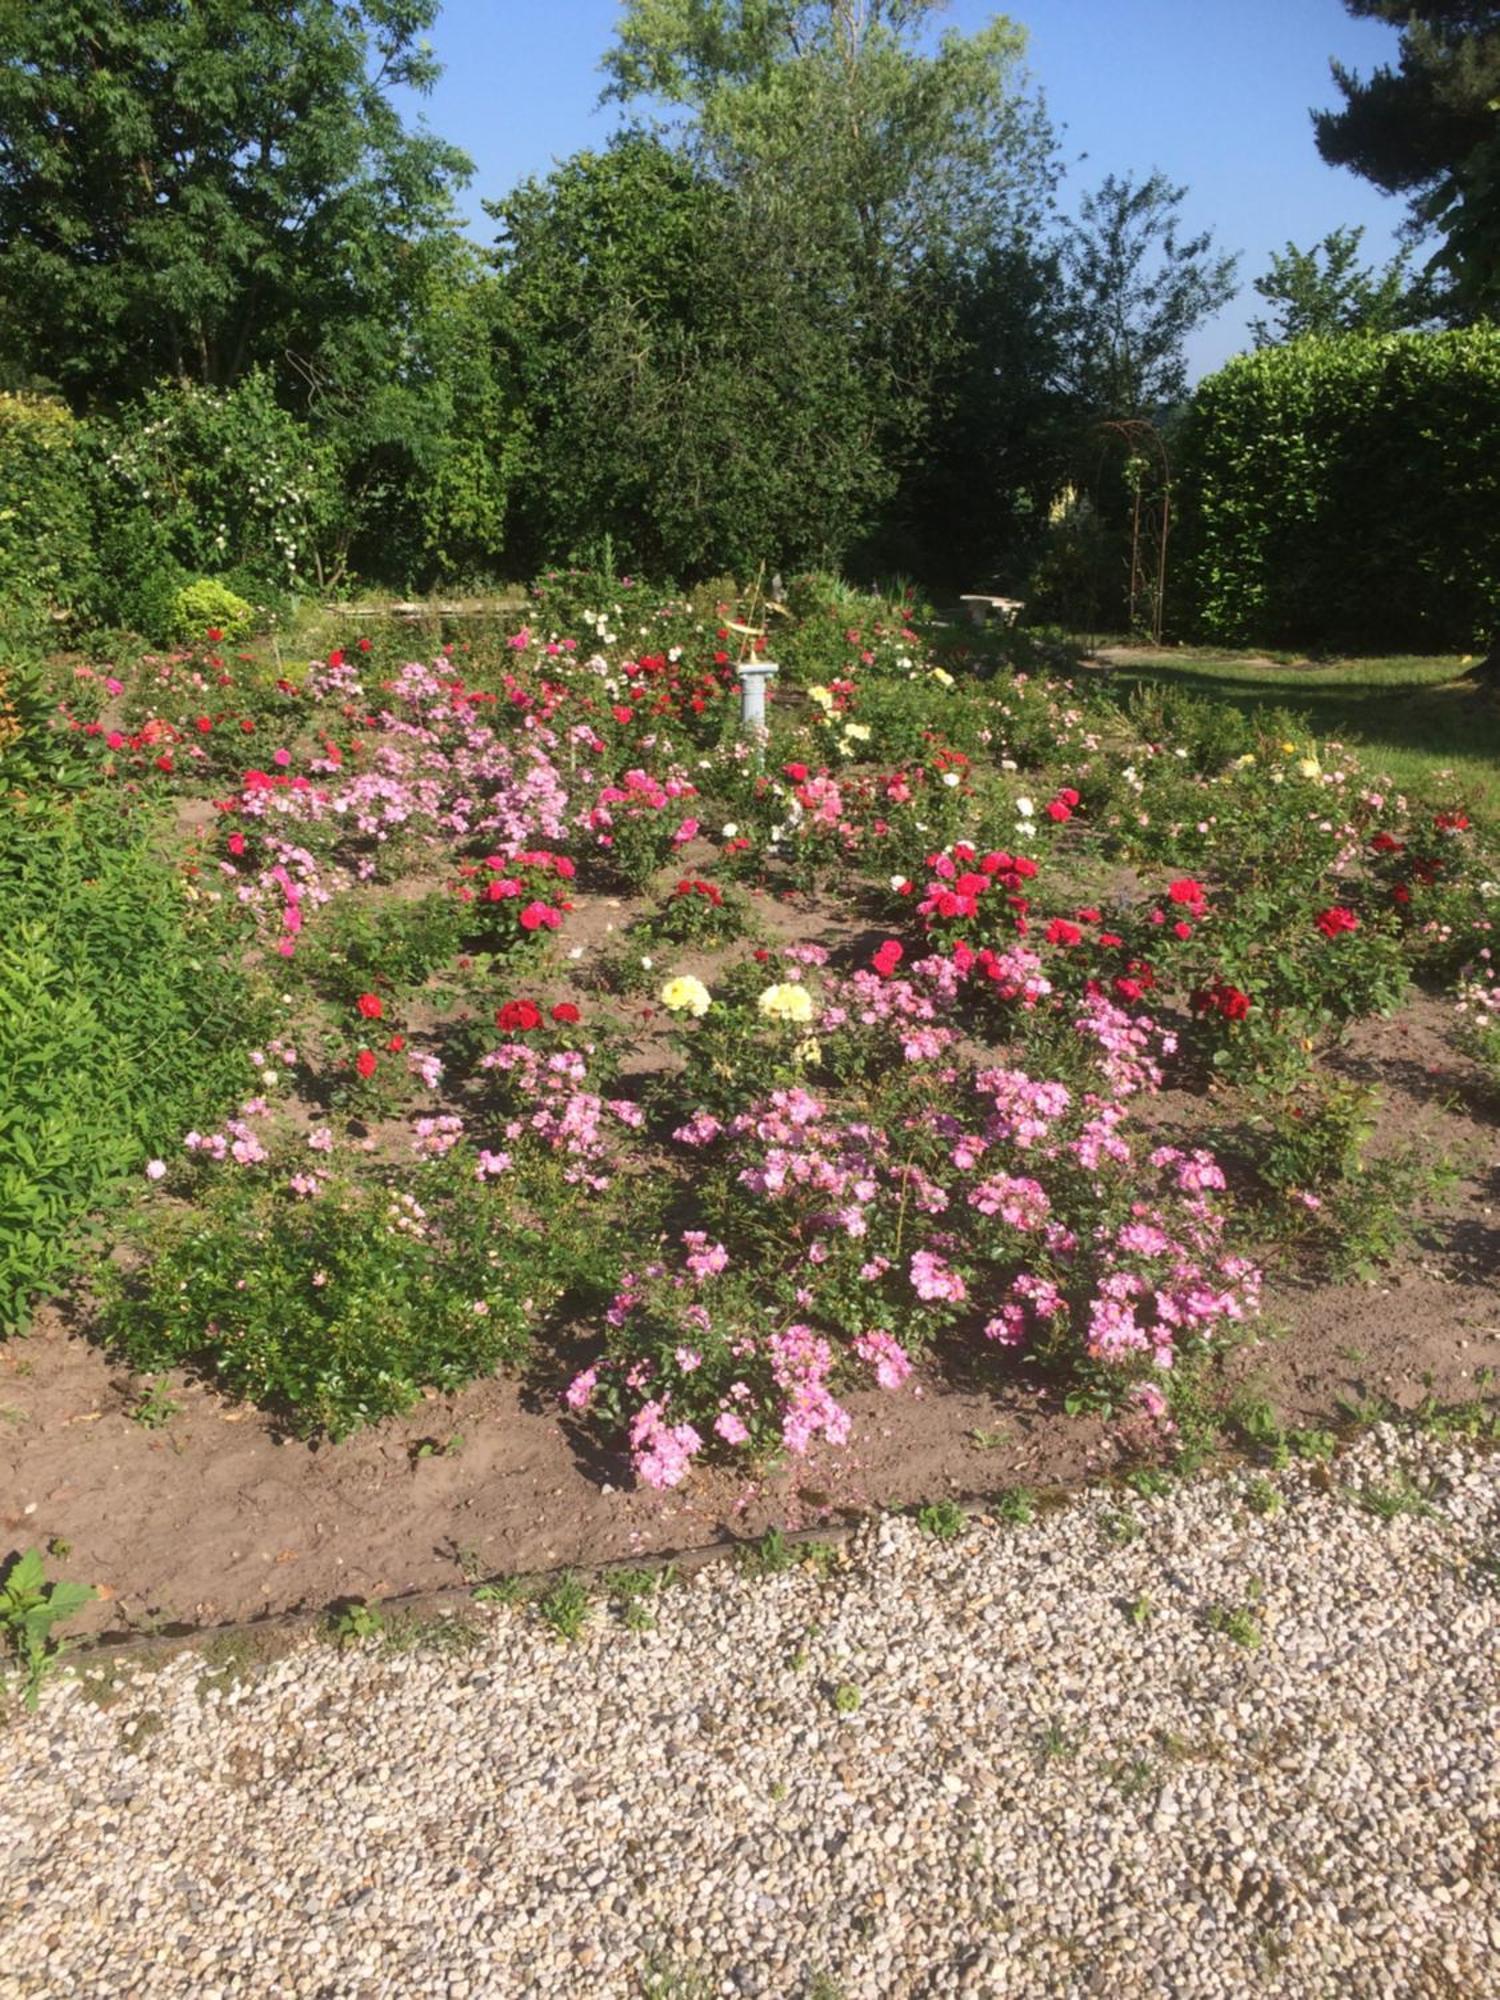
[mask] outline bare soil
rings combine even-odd
[[[855,1443],[845,1452],[820,1451],[760,1481],[710,1470],[677,1494],[631,1490],[627,1466],[567,1420],[557,1395],[567,1371],[526,1384],[490,1379],[336,1446],[285,1437],[267,1416],[185,1376],[164,1377],[162,1389],[179,1410],[154,1430],[132,1416],[143,1386],[114,1367],[91,1339],[86,1321],[65,1311],[42,1312],[30,1337],[0,1349],[0,1547],[57,1543],[70,1575],[96,1582],[102,1597],[81,1622],[97,1631],[170,1631],[321,1607],[345,1596],[384,1597],[502,1574],[592,1564],[828,1522],[873,1507],[1073,1484],[1125,1468],[1132,1442],[1119,1428],[1065,1413],[1043,1378],[1001,1356],[955,1356],[924,1369],[901,1394],[854,1393]],[[1416,1249],[1374,1283],[1329,1284],[1305,1273],[1272,1275],[1258,1338],[1225,1358],[1224,1382],[1265,1396],[1289,1426],[1336,1424],[1351,1404],[1467,1401],[1500,1362],[1500,1111],[1450,1044],[1444,1007],[1421,1000],[1394,1020],[1363,1024],[1336,1059],[1340,1069],[1381,1086],[1386,1101],[1377,1145],[1417,1137],[1460,1170],[1459,1184],[1424,1224]],[[1202,1104],[1166,1098],[1167,1119],[1201,1119]]]

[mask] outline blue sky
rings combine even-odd
[[[1245,326],[1262,305],[1250,284],[1289,239],[1307,248],[1336,225],[1365,224],[1365,259],[1389,256],[1402,208],[1349,173],[1324,167],[1313,144],[1309,110],[1336,101],[1327,63],[1334,55],[1359,72],[1393,56],[1396,35],[1381,24],[1352,20],[1339,0],[1020,0],[1009,12],[1030,34],[1029,67],[1063,133],[1064,155],[1072,164],[1063,199],[1114,171],[1161,169],[1190,190],[1182,215],[1192,230],[1212,227],[1219,248],[1241,252],[1239,298],[1191,344],[1195,375],[1249,344]],[[478,170],[465,202],[474,235],[486,240],[492,231],[478,204],[582,147],[602,145],[619,118],[616,109],[598,110],[599,62],[619,15],[616,0],[447,0],[431,40],[446,72],[421,109],[431,127],[469,152]],[[982,0],[951,0],[942,21],[962,30],[977,28],[997,10]]]

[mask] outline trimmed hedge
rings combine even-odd
[[[1441,334],[1313,337],[1238,358],[1199,385],[1181,440],[1181,526],[1177,562],[1178,622],[1209,641],[1376,652],[1482,650],[1500,625],[1500,328],[1487,325]]]
[[[85,434],[64,402],[50,397],[0,393],[0,602],[41,609],[70,607],[87,587],[93,569],[92,520]]]

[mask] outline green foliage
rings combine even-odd
[[[174,1146],[194,1120],[217,1112],[242,1084],[245,1040],[265,1018],[255,989],[233,965],[234,921],[209,904],[196,902],[158,852],[159,828],[145,808],[87,795],[75,804],[27,802],[0,819],[0,903],[8,915],[0,948],[0,1334],[24,1326],[32,1303],[54,1287],[67,1263],[69,1237],[88,1209],[120,1178],[139,1169],[151,1153]]]
[[[1382,271],[1360,267],[1356,261],[1364,231],[1363,227],[1335,228],[1308,252],[1289,242],[1282,253],[1273,254],[1268,272],[1254,281],[1254,290],[1276,310],[1275,320],[1252,320],[1250,327],[1257,349],[1310,335],[1327,336],[1350,332],[1391,333],[1403,330],[1424,316],[1423,302],[1414,292],[1407,254],[1400,254]]]
[[[184,643],[200,643],[209,629],[218,629],[225,644],[231,644],[248,634],[253,627],[255,616],[254,607],[222,583],[211,579],[201,579],[178,591],[173,602],[174,636]]]
[[[184,632],[178,601],[184,590],[203,590],[202,580],[235,571],[283,589],[305,588],[328,570],[341,500],[337,453],[276,402],[269,375],[255,371],[227,391],[188,385],[160,385],[143,394],[112,419],[96,421],[93,484],[99,544],[99,576],[87,607],[98,622],[130,626],[152,639],[199,637],[212,617]]]
[[[329,1618],[328,1633],[342,1649],[382,1635],[386,1629],[385,1616],[377,1605],[371,1605],[359,1600],[352,1600],[336,1608]]]
[[[80,427],[60,399],[0,393],[0,600],[46,608],[70,608],[85,588],[93,565],[91,526],[84,443]]]
[[[954,1500],[946,1499],[925,1504],[918,1509],[916,1517],[920,1529],[941,1541],[950,1541],[959,1537],[967,1525],[967,1520],[961,1507]]]
[[[1079,220],[1063,234],[1062,271],[1068,319],[1064,364],[1071,388],[1086,412],[1099,420],[1151,417],[1181,400],[1187,383],[1186,337],[1234,295],[1236,258],[1213,255],[1211,230],[1183,241],[1178,234],[1178,213],[1188,191],[1155,171],[1141,182],[1108,174],[1097,190],[1082,197]]]
[[[800,297],[796,273],[758,257],[747,219],[689,162],[651,139],[629,134],[604,153],[575,155],[544,182],[528,182],[491,210],[501,225],[496,337],[525,414],[509,546],[524,564],[537,565],[613,536],[619,563],[684,577],[735,569],[750,575],[762,560],[789,565],[837,557],[870,522],[891,484],[873,440],[876,417],[870,385],[859,375],[843,318]]]
[[[564,1572],[536,1601],[537,1612],[543,1623],[561,1640],[571,1643],[581,1637],[589,1622],[593,1604],[588,1588],[582,1579],[572,1572]]]
[[[1428,269],[1448,284],[1443,306],[1449,316],[1468,320],[1494,314],[1500,299],[1500,130],[1495,115],[1500,96],[1500,11],[1491,0],[1344,0],[1350,15],[1382,21],[1400,32],[1398,61],[1360,80],[1338,61],[1332,65],[1343,107],[1314,114],[1318,150],[1328,164],[1345,166],[1386,193],[1403,195],[1408,202],[1409,232],[1419,238],[1436,235],[1440,243]]]
[[[971,35],[926,36],[933,0],[884,0],[857,8],[831,0],[774,9],[738,1],[632,0],[605,63],[616,98],[666,100],[686,113],[677,151],[633,134],[601,160],[586,155],[553,178],[548,213],[534,188],[505,206],[507,279],[532,296],[533,276],[558,259],[566,268],[551,333],[526,366],[549,382],[569,434],[586,421],[600,449],[573,454],[565,479],[592,483],[596,458],[616,492],[645,488],[632,520],[630,557],[685,574],[862,557],[903,561],[918,549],[915,509],[931,482],[932,422],[958,391],[958,375],[941,372],[960,350],[976,352],[980,325],[958,332],[960,275],[1035,229],[1056,177],[1051,132],[1020,71],[1023,31],[1001,17]],[[590,535],[611,524],[588,491],[559,500],[573,520],[588,509]],[[602,237],[614,221],[601,253],[580,266],[580,244]],[[519,321],[525,336],[540,324],[533,309]],[[577,234],[580,197],[591,221]],[[1043,378],[1031,345],[1030,382]],[[624,269],[645,265],[633,286]]]
[[[0,1578],[0,1638],[4,1638],[23,1678],[24,1701],[27,1709],[35,1711],[42,1682],[65,1646],[55,1635],[55,1627],[78,1613],[96,1594],[92,1587],[62,1580],[47,1582],[42,1552],[34,1548],[13,1557]]]
[[[437,70],[423,36],[437,14],[436,0],[307,0],[295,6],[242,5],[242,0],[139,0],[127,7],[88,0],[51,0],[47,6],[9,5],[0,10],[0,296],[0,346],[59,383],[77,404],[125,398],[164,378],[226,388],[263,362],[313,398],[340,379],[368,381],[389,371],[401,349],[403,305],[431,257],[442,253],[452,185],[469,171],[464,157],[428,133],[405,130],[390,93],[430,88]]]
[[[562,1291],[557,1256],[509,1183],[501,1194],[476,1177],[472,1154],[462,1148],[424,1170],[419,1200],[383,1181],[335,1182],[313,1199],[301,1200],[282,1185],[245,1187],[231,1174],[211,1182],[193,1206],[147,1219],[148,1263],[135,1273],[102,1272],[105,1337],[135,1368],[148,1370],[189,1363],[209,1366],[228,1391],[268,1404],[306,1435],[324,1431],[334,1438],[412,1406],[425,1386],[450,1390],[524,1355],[531,1327]]]
[[[1477,326],[1461,332],[1311,339],[1238,358],[1198,387],[1182,444],[1185,525],[1181,567],[1184,618],[1211,640],[1372,651],[1481,648],[1500,619],[1500,327]]]

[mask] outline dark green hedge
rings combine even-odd
[[[1180,443],[1180,522],[1176,562],[1179,626],[1212,641],[1374,652],[1468,650],[1484,646],[1500,624],[1500,328],[1487,325],[1450,333],[1310,338],[1238,358],[1197,388]]]

